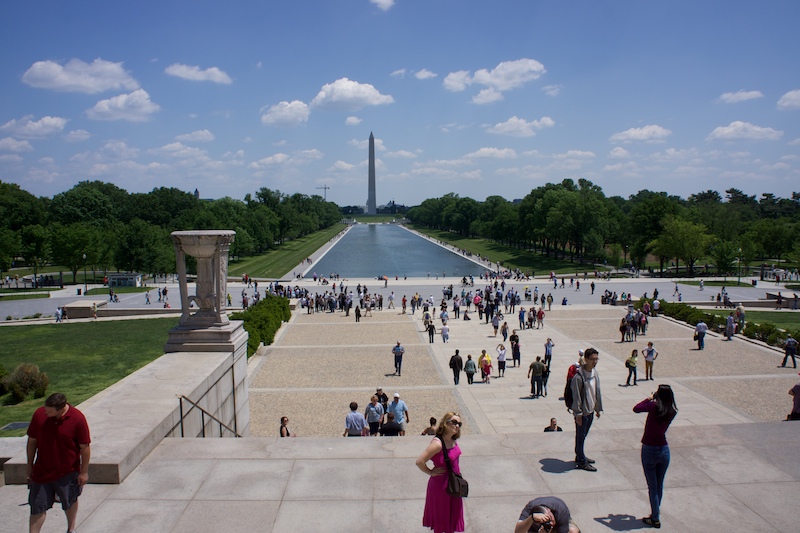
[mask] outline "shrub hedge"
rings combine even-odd
[[[712,313],[708,313],[684,303],[672,303],[661,300],[660,312],[672,318],[694,325],[702,320],[707,324],[710,330],[724,329],[726,322],[726,318]],[[764,342],[772,346],[783,347],[788,334],[791,333],[795,339],[800,339],[800,329],[793,332],[783,330],[770,323],[756,323],[745,321],[745,327],[742,333],[746,337]],[[634,303],[635,308],[639,309],[643,306],[645,301],[649,302],[652,308],[652,300],[642,300]]]
[[[262,342],[266,345],[270,345],[274,340],[275,334],[284,322],[291,318],[291,312],[289,306],[289,299],[268,294],[266,296],[243,312],[233,313],[230,318],[234,320],[243,320],[245,330],[249,333],[248,346],[248,357],[252,356]]]
[[[43,398],[49,385],[49,379],[46,374],[40,371],[37,365],[30,363],[22,363],[15,368],[12,372],[3,378],[3,385],[7,392],[10,393],[10,404],[16,404],[25,400],[32,391],[35,398]]]

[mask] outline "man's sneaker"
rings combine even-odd
[[[582,464],[583,465],[579,464],[577,466],[578,469],[582,469],[586,471],[595,472],[597,471],[596,467],[595,467],[591,464],[587,462],[588,463]]]
[[[661,524],[659,520],[655,520],[650,517],[644,517],[642,520],[645,524],[650,526],[654,528],[660,528]]]

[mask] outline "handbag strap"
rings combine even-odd
[[[447,449],[444,441],[442,437],[441,436],[437,436],[438,440],[439,439],[442,444],[442,450],[444,457],[444,458],[448,471],[453,471],[451,463],[449,456],[449,453]]]

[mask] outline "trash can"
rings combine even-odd
[[[81,288],[77,288],[77,294],[79,297],[82,293],[82,289]]]
[[[757,286],[757,281],[758,280],[755,279],[751,280],[752,286]]]

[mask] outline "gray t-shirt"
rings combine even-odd
[[[551,496],[537,498],[529,502],[522,511],[518,521],[524,521],[532,514],[532,510],[535,506],[540,505],[546,507],[552,511],[556,521],[553,531],[557,533],[568,533],[571,516],[568,508],[564,501],[556,497]],[[529,532],[536,532],[536,525],[529,530]]]

